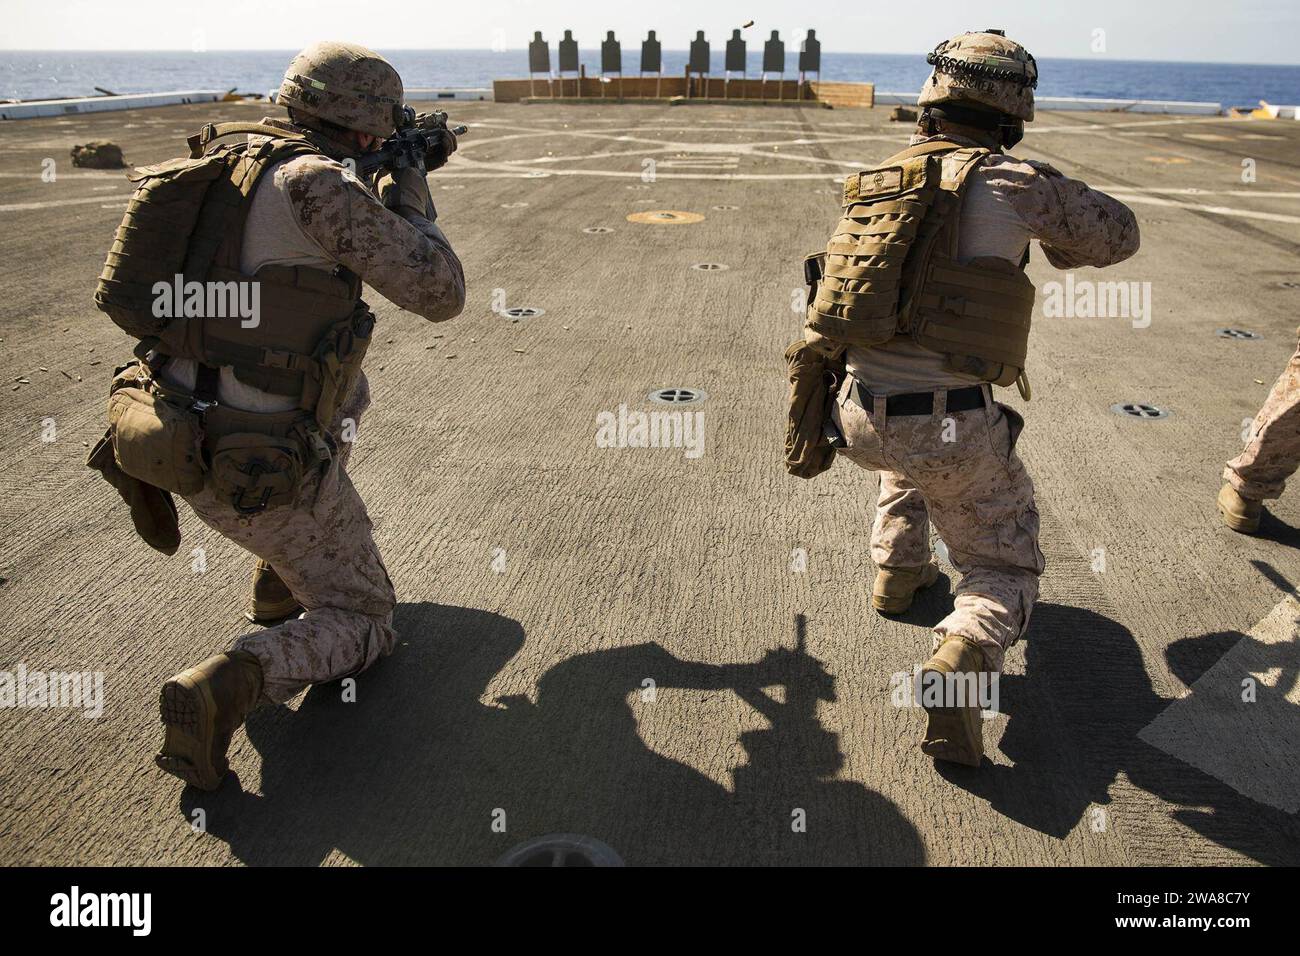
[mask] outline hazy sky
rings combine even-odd
[[[1002,28],[1040,57],[1091,57],[1096,30],[1103,30],[1106,56],[1125,59],[1159,59],[1300,64],[1300,2],[1296,0],[1062,0],[999,0],[979,9],[967,0],[930,0],[910,3],[833,0],[799,3],[770,0],[707,0],[694,2],[618,3],[577,0],[387,0],[364,4],[354,0],[134,0],[0,0],[0,49],[296,49],[321,38],[349,39],[378,49],[522,48],[537,28],[553,43],[569,27],[585,48],[594,47],[610,28],[627,44],[654,28],[667,49],[684,49],[698,28],[717,44],[748,19],[756,24],[744,33],[753,43],[778,28],[787,41],[814,27],[826,52],[920,52],[932,48],[938,39],[969,29]]]

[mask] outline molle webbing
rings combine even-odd
[[[868,202],[892,192],[900,192],[923,184],[917,177],[910,180],[895,175],[898,165],[908,160],[955,151],[958,147],[947,141],[932,140],[903,150],[884,161],[880,168],[851,175],[845,179],[842,204],[847,207],[856,202],[863,201]]]
[[[120,327],[141,341],[161,338],[169,319],[154,312],[156,283],[171,283],[177,274],[194,281],[203,280],[232,224],[239,223],[257,177],[268,165],[298,153],[318,150],[309,137],[262,124],[209,124],[198,134],[189,138],[190,156],[134,170],[127,178],[137,186],[117,231],[95,291],[95,303]],[[204,149],[212,140],[235,133],[248,133],[274,137],[253,145],[217,146],[205,154]]]
[[[964,264],[948,259],[932,261],[914,317],[913,338],[925,348],[948,355],[971,356],[1019,370],[1024,368],[1035,290],[1032,283],[1024,273],[1006,260],[989,257]],[[1007,385],[1016,377],[1012,373]]]
[[[904,267],[909,249],[918,234],[937,189],[929,165],[922,159],[876,172],[870,180],[857,175],[846,180],[844,212],[826,248],[819,284],[809,310],[809,324],[822,335],[861,345],[879,344],[895,335]]]
[[[155,285],[183,272],[186,255],[185,238],[191,234],[208,190],[225,170],[220,162],[196,163],[186,158],[136,170],[127,177],[136,186],[107,255],[95,292],[95,304],[128,334],[141,339],[157,336],[166,321],[154,314]]]
[[[847,177],[843,194],[844,213],[826,248],[821,279],[809,308],[808,325],[819,334],[856,345],[880,345],[908,326],[913,276],[948,208],[938,154],[956,149],[950,142],[930,142],[904,151],[886,161],[880,168]]]
[[[986,148],[958,146],[946,140],[931,140],[893,155],[881,167],[847,177],[844,189],[844,213],[822,256],[810,257],[809,278],[813,281],[805,331],[850,345],[871,347],[907,333],[922,347],[946,355],[951,366],[1001,384],[1010,384],[1023,369],[1035,290],[1021,269],[1002,259],[977,259],[963,264],[958,258],[961,206],[968,177],[990,152]]]
[[[259,320],[257,326],[245,327],[239,317],[220,318],[210,317],[175,324],[177,332],[186,336],[179,348],[169,337],[167,344],[174,354],[201,356],[202,363],[211,367],[232,366],[237,378],[246,385],[277,394],[299,396],[305,388],[304,373],[314,376],[317,350],[335,326],[350,319],[357,310],[360,283],[350,274],[338,276],[308,267],[265,266],[252,278],[214,265],[209,272],[209,282],[257,282],[259,295]]]
[[[215,140],[237,134],[260,135],[275,139],[288,140],[305,140],[304,136],[292,133],[278,127],[260,123],[250,123],[231,122],[217,124],[209,123],[204,125],[199,133],[190,135],[186,140],[191,152],[191,158],[196,159],[203,157],[209,144]]]
[[[203,275],[209,283],[257,283],[258,321],[250,327],[238,317],[209,316],[172,321],[161,337],[161,349],[171,355],[193,359],[208,368],[230,366],[239,382],[270,393],[298,397],[300,410],[314,413],[320,427],[327,428],[356,377],[369,342],[373,318],[360,298],[361,280],[342,267],[331,272],[304,266],[265,266],[251,277],[240,270],[244,229],[260,176],[285,159],[321,151],[308,137],[290,134],[269,125],[232,123],[209,125],[188,140],[192,153],[200,154],[211,141],[229,134],[244,133],[269,137],[229,148],[219,145],[214,152],[229,152],[228,173],[217,180],[209,190],[190,241],[186,262],[186,275]]]

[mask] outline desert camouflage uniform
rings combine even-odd
[[[362,671],[391,650],[396,639],[390,623],[396,595],[373,538],[371,521],[346,469],[352,434],[370,401],[368,383],[362,374],[338,411],[331,430],[339,451],[326,469],[305,481],[294,504],[245,517],[207,490],[186,499],[197,515],[209,526],[270,564],[306,611],[300,618],[240,637],[234,647],[254,653],[262,667],[264,701],[286,701],[308,685]],[[394,213],[342,164],[319,154],[291,158],[263,175],[245,234],[245,252],[267,243],[251,231],[260,227],[289,232],[287,246],[307,249],[307,254],[280,260],[284,265],[345,266],[394,303],[435,322],[450,319],[462,311],[465,283],[460,262],[433,219],[433,207],[423,175],[409,171],[395,185],[402,199]],[[282,398],[241,385],[226,368],[221,374],[220,400],[248,411],[273,411],[284,407]],[[189,386],[193,371],[180,362],[166,374]],[[264,121],[288,129],[295,128],[279,120]]]
[[[1005,651],[1025,633],[1045,562],[1038,545],[1039,523],[1032,482],[1014,448],[1023,424],[1018,412],[994,402],[988,385],[984,385],[985,408],[949,413],[945,409],[947,389],[980,384],[977,379],[944,369],[943,358],[900,337],[876,349],[849,349],[849,375],[832,413],[849,446],[841,452],[861,466],[881,473],[871,553],[877,567],[918,567],[930,561],[929,522],[948,546],[950,561],[960,575],[953,612],[935,627],[934,647],[953,636],[964,636],[982,646],[990,667],[1000,671]],[[1030,238],[1038,238],[1048,261],[1058,268],[1110,265],[1131,256],[1139,246],[1139,231],[1132,212],[1117,200],[1066,177],[1047,164],[994,154],[973,174],[979,178],[969,188],[986,190],[1022,237],[1003,256],[1017,263]],[[884,396],[895,393],[935,390],[932,414],[887,417]],[[965,258],[989,254],[979,239],[963,227],[958,254]],[[855,375],[872,394],[872,408],[863,409],[856,400]],[[947,137],[959,145],[978,145],[960,137]],[[873,367],[895,382],[880,380]]]
[[[1228,463],[1223,477],[1244,498],[1258,501],[1277,498],[1282,494],[1286,481],[1300,466],[1300,349],[1297,349],[1251,425],[1250,438],[1241,454]]]
[[[304,484],[294,504],[251,516],[240,515],[208,489],[185,499],[198,517],[213,529],[270,564],[306,611],[298,618],[241,636],[233,647],[254,653],[263,669],[263,699],[271,703],[289,700],[308,685],[362,671],[392,650],[396,636],[390,624],[396,595],[372,536],[372,526],[365,507],[345,469],[353,443],[338,439],[339,452],[327,469]],[[340,437],[346,419],[353,420],[349,433],[356,431],[371,398],[364,374],[340,410],[331,432]]]

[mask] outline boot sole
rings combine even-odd
[[[1258,532],[1261,523],[1260,518],[1250,518],[1241,516],[1228,511],[1220,504],[1218,509],[1223,518],[1225,525],[1236,532],[1246,534],[1253,534]]]
[[[244,613],[244,617],[250,622],[261,625],[271,625],[281,623],[302,613],[304,609],[296,600],[291,599],[277,604],[254,601]]]
[[[227,768],[213,766],[211,755],[215,732],[216,706],[206,681],[193,679],[183,673],[163,684],[160,694],[160,714],[166,730],[162,751],[154,757],[157,766],[192,786],[209,792],[218,788]]]
[[[872,595],[872,606],[877,612],[894,615],[905,613],[914,603],[915,592],[907,597],[892,597],[876,595]]]
[[[939,574],[939,568],[931,563],[925,576],[913,591],[905,596],[884,595],[873,593],[872,598],[872,608],[881,613],[895,615],[905,613],[912,606],[917,592],[932,585],[937,581]]]
[[[982,720],[979,708],[965,707],[926,707],[928,724],[925,737],[919,746],[922,752],[936,759],[976,767],[980,766],[983,755],[983,743]],[[942,673],[937,671],[923,671],[922,676],[928,673]]]

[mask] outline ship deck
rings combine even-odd
[[[105,712],[95,721],[69,710],[0,709],[0,864],[316,864],[489,863],[526,838],[563,831],[603,839],[630,863],[1179,864],[1300,863],[1299,488],[1275,503],[1258,539],[1222,527],[1214,506],[1222,468],[1296,345],[1300,233],[1300,123],[1210,118],[1042,112],[1016,154],[1049,162],[1130,202],[1141,221],[1142,251],[1119,267],[1074,278],[1150,284],[1151,319],[1037,317],[1031,348],[1032,402],[1002,392],[1029,420],[1019,448],[1036,483],[1047,568],[1027,639],[1010,652],[981,770],[939,767],[916,749],[924,716],[891,702],[891,679],[926,658],[930,627],[952,607],[952,569],[900,620],[871,612],[873,475],[844,462],[810,483],[786,476],[781,463],[786,387],[781,351],[800,329],[801,256],[822,246],[837,213],[838,178],[896,151],[908,132],[884,110],[643,105],[449,104],[472,128],[452,164],[430,177],[441,223],[465,263],[469,305],[455,322],[433,325],[372,295],[380,323],[367,364],[374,399],[351,464],[399,595],[397,652],[358,679],[355,704],[331,684],[253,716],[231,750],[236,777],[214,795],[187,791],[154,767],[160,682],[234,640],[253,559],[182,511],[182,550],[166,558],[137,541],[117,494],[82,465],[103,430],[108,379],[131,342],[92,306],[93,285],[130,191],[123,173],[72,169],[73,143],[112,138],[135,165],[171,158],[203,122],[262,116],[266,105],[229,103],[0,124],[0,261],[4,262],[0,516],[0,669],[103,671]],[[703,389],[704,449],[598,447],[598,415],[652,409],[646,395],[659,388]],[[1111,412],[1126,401],[1160,405],[1169,417],[1144,421]],[[628,220],[660,209],[700,214],[697,222]],[[1036,252],[1029,271],[1038,284],[1061,279]],[[513,322],[493,308],[544,310]],[[1254,340],[1216,336],[1223,327],[1258,332]]]

